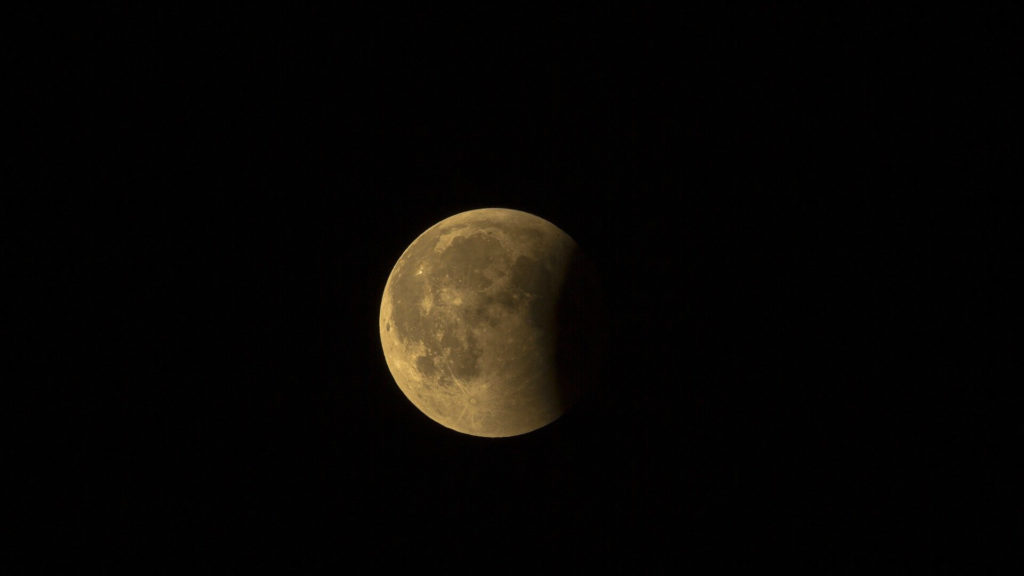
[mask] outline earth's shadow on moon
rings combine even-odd
[[[559,402],[563,412],[561,419],[571,414],[578,405],[603,397],[607,391],[606,366],[609,338],[609,324],[603,287],[595,264],[578,245],[572,252],[565,280],[556,307],[555,331],[556,345],[556,370],[558,385]]]

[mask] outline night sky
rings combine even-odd
[[[8,332],[25,345],[34,394],[12,423],[27,460],[11,474],[44,493],[19,504],[43,526],[14,532],[53,543],[47,555],[14,554],[40,568],[91,566],[153,574],[353,571],[357,565],[501,573],[663,573],[785,566],[817,573],[973,565],[1018,552],[1023,521],[1010,464],[1019,457],[1020,420],[1002,416],[1020,353],[1017,316],[1021,200],[1003,200],[1020,171],[1021,141],[1007,111],[1022,100],[1020,58],[1011,51],[1022,13],[1007,6],[986,13],[802,7],[543,10],[381,7],[358,12],[297,2],[265,7],[211,5],[197,11],[141,4],[132,7],[11,9],[11,21],[26,34],[5,42],[19,155],[6,161],[28,194],[4,200],[8,213],[41,207],[41,219],[17,218],[4,234],[4,252],[26,299],[7,301],[7,315],[28,327]],[[388,373],[377,333],[380,297],[392,266],[414,237],[445,216],[480,207],[510,207],[542,216],[572,235],[597,264],[610,307],[605,384],[561,419],[527,436],[498,440],[463,436],[433,423],[406,400]]]

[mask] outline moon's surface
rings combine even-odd
[[[570,236],[549,221],[525,212],[501,208],[487,208],[458,213],[432,226],[413,241],[397,261],[387,281],[382,298],[379,320],[380,337],[387,364],[399,388],[420,411],[447,428],[473,436],[506,437],[529,433],[558,419],[579,397],[586,376],[578,367],[587,363],[587,348],[580,346],[586,289],[579,246]]]

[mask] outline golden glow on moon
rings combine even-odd
[[[380,307],[379,328],[383,351],[392,376],[406,397],[429,418],[453,430],[477,436],[502,437],[520,435],[540,428],[556,420],[576,399],[577,388],[560,370],[558,352],[563,291],[579,251],[573,238],[545,219],[520,211],[496,207],[459,213],[436,224],[415,239],[395,264],[385,287]]]

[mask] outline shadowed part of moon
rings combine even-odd
[[[557,347],[556,359],[559,399],[563,410],[567,410],[581,398],[595,393],[605,384],[604,359],[607,352],[607,318],[602,289],[596,268],[582,250],[577,247],[572,254],[565,282],[559,294],[555,327]]]

